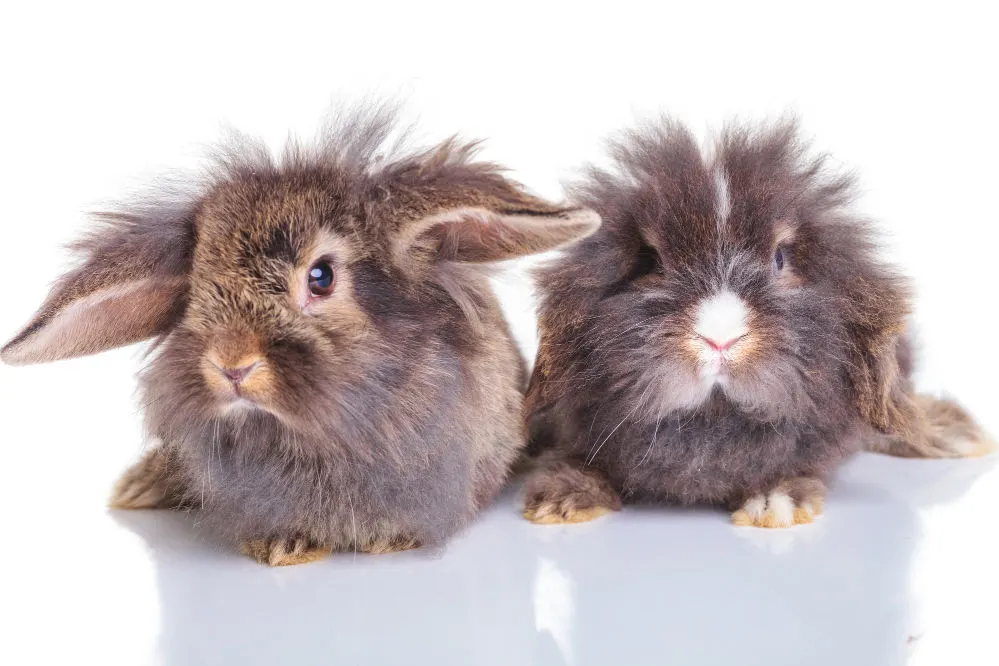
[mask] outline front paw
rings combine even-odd
[[[534,474],[527,483],[523,516],[528,520],[537,524],[567,524],[587,522],[620,509],[622,502],[608,482],[599,472],[581,469],[567,463],[556,463]]]
[[[357,549],[360,552],[374,554],[385,554],[399,552],[419,548],[421,544],[415,538],[399,535],[392,537],[375,538]]]
[[[320,545],[308,539],[295,537],[279,538],[263,539],[244,542],[241,547],[243,553],[260,563],[272,566],[283,566],[308,563],[330,556],[331,549]]]
[[[733,524],[740,526],[752,526],[768,528],[785,528],[800,524],[812,523],[822,512],[826,487],[816,479],[802,477],[781,483],[768,493],[755,495],[746,500],[731,516]]]
[[[161,446],[149,451],[136,463],[124,473],[114,486],[109,502],[110,507],[116,509],[155,509],[176,508],[181,504],[177,483],[171,474],[169,456]]]

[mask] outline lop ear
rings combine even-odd
[[[488,197],[478,197],[478,201],[441,210],[419,220],[401,230],[400,246],[407,251],[415,251],[427,254],[437,261],[474,262],[490,262],[511,259],[555,249],[593,233],[600,227],[600,218],[593,210],[580,207],[555,205],[519,192],[510,200]]]
[[[856,394],[859,411],[866,421],[877,430],[883,432],[893,432],[906,428],[908,401],[905,388],[907,382],[896,359],[896,350],[899,343],[900,331],[886,331],[879,334],[858,334],[854,332],[849,374]]]
[[[913,455],[924,457],[927,448],[925,420],[914,401],[909,375],[910,365],[906,326],[910,301],[908,284],[893,276],[868,272],[861,275],[849,286],[845,287],[844,310],[848,336],[850,342],[848,371],[860,415],[872,428],[913,451]]]
[[[82,356],[137,342],[167,331],[179,318],[185,306],[194,235],[192,212],[142,216],[111,214],[102,216],[103,224],[71,247],[83,256],[82,264],[59,278],[41,307],[27,326],[0,350],[0,360],[13,365],[37,363]]]

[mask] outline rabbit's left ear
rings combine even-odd
[[[895,356],[899,335],[887,332],[880,334],[868,332],[855,337],[849,374],[855,391],[859,410],[866,421],[881,432],[893,432],[905,421],[904,415],[906,403],[904,392],[901,388],[904,380]]]
[[[429,254],[435,261],[478,262],[490,262],[511,259],[554,249],[594,233],[600,227],[600,217],[592,210],[580,207],[555,205],[511,189],[511,197],[479,196],[475,202],[438,211],[416,221],[400,230],[399,247]]]
[[[170,329],[183,314],[188,288],[188,277],[194,240],[193,217],[153,218],[121,215],[109,217],[103,225],[75,245],[75,249],[84,255],[83,263],[60,278],[32,320],[0,350],[0,360],[11,365],[38,363],[87,355],[147,339]]]
[[[909,309],[908,285],[888,276],[871,273],[847,286],[843,301],[849,342],[848,353],[848,373],[861,416],[879,432],[914,437],[917,417],[908,388],[908,381],[899,359],[900,345],[903,341]]]

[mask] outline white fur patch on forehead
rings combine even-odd
[[[695,333],[704,338],[722,345],[745,335],[748,331],[748,309],[743,299],[728,289],[724,289],[701,301],[698,307],[695,326]]]
[[[731,212],[731,197],[729,181],[722,167],[716,166],[712,171],[715,199],[715,212],[716,220],[719,230],[722,230],[726,225]]]

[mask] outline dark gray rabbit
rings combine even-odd
[[[381,109],[348,113],[310,149],[291,144],[280,161],[256,144],[240,141],[221,149],[208,176],[182,197],[168,195],[101,216],[101,223],[75,245],[83,262],[60,279],[34,319],[2,349],[2,359],[9,364],[35,363],[83,355],[150,338],[157,340],[140,382],[147,429],[157,443],[119,482],[111,502],[117,508],[197,508],[202,522],[240,545],[253,558],[272,565],[302,563],[341,549],[382,552],[440,543],[464,526],[500,489],[526,442],[521,409],[527,373],[487,281],[486,263],[554,248],[595,231],[600,221],[589,209],[551,205],[524,192],[494,165],[474,159],[474,145],[451,140],[425,151],[379,155],[393,131],[393,113]]]
[[[720,135],[710,156],[702,153],[689,130],[667,119],[627,134],[613,144],[614,169],[591,168],[574,190],[574,199],[602,216],[603,227],[539,274],[541,345],[527,398],[534,449],[541,453],[540,468],[528,481],[525,516],[538,523],[579,522],[619,508],[623,499],[729,505],[736,523],[778,528],[811,521],[822,509],[827,478],[850,455],[864,447],[897,455],[927,457],[980,455],[996,447],[958,405],[913,393],[906,323],[910,308],[909,284],[894,268],[878,260],[873,230],[849,209],[852,179],[829,173],[822,158],[810,157],[792,122],[757,128],[734,126]]]

